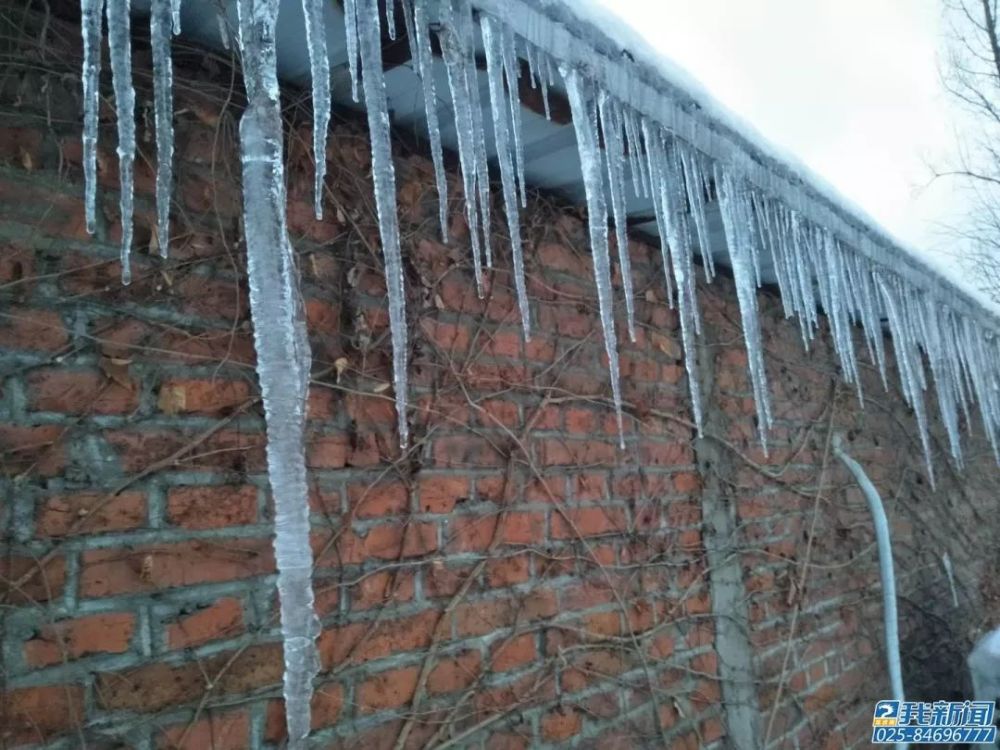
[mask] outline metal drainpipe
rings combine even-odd
[[[883,590],[883,608],[887,661],[893,700],[904,701],[904,695],[899,648],[899,642],[894,570],[888,522],[882,502],[876,489],[859,464],[844,452],[841,435],[833,435],[833,449],[835,454],[850,472],[864,494],[873,520],[879,557],[881,579]],[[908,748],[908,743],[897,743],[896,747],[901,750]]]

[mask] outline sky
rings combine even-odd
[[[700,0],[598,0],[669,58],[687,70],[715,98],[754,127],[763,136],[810,168],[895,236],[919,250],[947,252],[947,235],[941,224],[956,220],[963,208],[960,196],[946,180],[932,181],[931,165],[945,163],[954,152],[959,115],[943,90],[938,67],[945,29],[939,0],[744,0],[737,2],[704,2]]]

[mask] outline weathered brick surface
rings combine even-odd
[[[618,449],[584,225],[577,211],[537,198],[524,214],[535,336],[522,341],[503,234],[493,234],[497,262],[482,300],[476,294],[460,200],[451,201],[451,245],[436,240],[437,205],[428,160],[398,148],[397,170],[411,332],[411,447],[400,455],[392,397],[387,322],[365,129],[350,121],[333,127],[327,220],[313,220],[309,126],[289,122],[289,226],[298,256],[315,358],[307,440],[322,670],[312,707],[317,747],[392,748],[403,731],[411,748],[453,738],[460,747],[723,748],[728,740],[714,617],[706,545],[702,493],[722,485],[737,524],[731,547],[743,574],[763,739],[780,748],[863,747],[871,701],[885,694],[877,565],[865,503],[827,452],[828,427],[839,429],[887,499],[894,526],[908,695],[935,700],[944,684],[961,687],[963,650],[996,612],[983,555],[996,537],[991,486],[999,478],[974,423],[964,473],[947,466],[939,424],[933,425],[938,486],[928,486],[912,418],[894,385],[887,394],[871,366],[861,366],[866,408],[838,380],[825,331],[807,354],[770,291],[759,296],[776,421],[767,457],[758,444],[734,290],[725,277],[699,288],[711,389],[705,393],[728,463],[705,468],[693,430],[676,312],[666,306],[658,249],[633,241],[638,337],[621,344],[626,450]],[[239,111],[218,61],[178,60],[177,184],[168,261],[151,249],[153,141],[140,138],[134,283],[119,285],[114,127],[102,127],[99,160],[101,229],[90,239],[83,226],[75,29],[55,13],[46,65],[13,66],[0,87],[0,518],[2,526],[0,746],[86,741],[89,746],[276,748],[285,740],[271,520],[240,230],[239,167],[232,142]],[[960,607],[954,609],[938,556],[947,550],[958,573]]]

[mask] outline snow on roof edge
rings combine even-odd
[[[930,292],[961,313],[982,321],[995,333],[1000,334],[1000,317],[973,294],[945,275],[915,249],[894,236],[866,212],[794,156],[769,141],[750,124],[720,103],[688,72],[654,48],[643,37],[595,0],[470,0],[476,8],[500,18],[525,39],[546,50],[558,60],[582,68],[609,91],[638,112],[651,116],[667,129],[718,161],[739,166],[752,182],[819,224],[828,228],[863,255]]]

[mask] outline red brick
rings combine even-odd
[[[351,587],[351,604],[353,610],[361,610],[392,603],[405,602],[413,599],[415,581],[413,573],[406,571],[381,571],[367,575],[357,584]]]
[[[42,667],[60,663],[65,659],[72,660],[95,654],[106,653],[123,653],[128,650],[135,626],[134,615],[127,613],[112,613],[95,615],[72,620],[62,621],[42,627],[39,636],[25,643],[25,658],[30,667]]]
[[[404,514],[409,508],[409,492],[406,486],[402,482],[394,481],[382,481],[377,483],[357,483],[348,485],[348,498],[350,507],[358,518],[374,518],[399,515]]]
[[[536,252],[540,267],[548,271],[563,271],[582,278],[586,275],[589,262],[584,256],[563,245],[552,243],[543,243],[538,246]]]
[[[618,449],[612,444],[590,440],[582,441],[578,440],[574,441],[551,439],[541,441],[538,445],[539,462],[545,466],[560,466],[571,465],[583,468],[593,465],[601,465],[614,466],[618,458]]]
[[[192,413],[205,414],[213,414],[228,413],[247,402],[251,394],[250,383],[241,380],[205,379],[168,380],[159,387],[158,408],[166,414]]]
[[[58,599],[63,593],[66,575],[66,564],[63,556],[56,556],[41,565],[39,560],[27,556],[6,554],[0,556],[0,599],[6,599],[7,603],[20,604],[34,604]]]
[[[574,538],[578,535],[585,537],[611,533],[623,533],[628,529],[624,511],[620,508],[606,507],[572,509],[566,511],[566,517],[561,513],[552,513],[552,538],[557,539]]]
[[[470,335],[467,327],[436,321],[425,318],[420,321],[420,328],[425,337],[445,352],[459,352],[467,350],[470,342]]]
[[[228,597],[218,600],[209,606],[181,618],[177,622],[167,625],[166,634],[168,646],[173,649],[194,647],[215,640],[233,637],[243,632],[243,608],[240,599]]]
[[[456,634],[460,637],[484,635],[513,624],[517,616],[517,605],[512,599],[504,599],[484,602],[470,603],[459,605],[453,610],[452,617],[455,627]]]
[[[146,713],[154,713],[169,707],[197,703],[205,691],[207,680],[214,683],[214,696],[239,695],[265,688],[279,688],[283,671],[283,657],[280,643],[255,644],[239,651],[226,651],[195,661],[188,661],[178,664],[154,662],[116,673],[106,672],[98,673],[95,691],[98,706],[105,710],[125,710]]]
[[[307,446],[307,464],[309,468],[318,469],[331,469],[342,468],[347,465],[350,444],[346,435],[320,435],[309,439]]]
[[[698,491],[701,485],[700,478],[695,474],[689,472],[674,474],[673,480],[676,491],[683,493],[692,493]]]
[[[579,714],[571,708],[559,708],[547,714],[542,718],[541,727],[542,737],[547,741],[561,741],[566,740],[579,732],[582,726],[582,720]]]
[[[363,682],[358,689],[357,703],[360,713],[369,713],[383,709],[396,708],[406,705],[412,698],[416,687],[420,669],[414,666],[381,673]]]
[[[505,459],[499,448],[483,438],[467,434],[459,436],[437,438],[434,442],[433,452],[435,464],[440,467],[459,468],[484,467],[498,467],[503,465]]]
[[[170,488],[167,499],[167,519],[172,524],[191,529],[205,529],[252,524],[257,520],[258,489],[251,485],[236,486],[223,485],[221,486],[185,486]]]
[[[158,590],[175,587],[236,580],[273,573],[275,567],[270,539],[230,539],[221,541],[191,541],[123,549],[97,549],[85,551],[81,557],[80,592],[83,597],[99,597]]]
[[[189,722],[178,724],[163,731],[157,739],[157,747],[166,750],[201,750],[208,748],[215,750],[243,750],[250,746],[250,724],[248,714],[244,711],[233,711],[221,712],[210,710],[205,717],[192,724]]]
[[[489,560],[486,569],[486,576],[489,587],[500,588],[514,585],[527,581],[530,576],[530,560],[527,554],[512,556]]]
[[[43,537],[59,537],[74,534],[113,532],[140,528],[146,526],[146,499],[144,493],[128,491],[117,495],[95,492],[55,495],[40,501],[36,519],[36,535]]]
[[[187,470],[202,469],[217,469],[241,472],[252,471],[263,471],[265,467],[265,437],[263,432],[245,432],[241,430],[220,430],[178,460],[177,466]],[[188,447],[197,434],[185,431],[144,430],[123,429],[106,431],[103,436],[117,452],[122,470],[126,472],[139,472],[158,460],[167,458]]]
[[[45,368],[31,373],[27,380],[28,406],[30,410],[56,412],[71,414],[125,414],[135,410],[139,402],[138,388],[132,383],[127,387],[95,371],[77,371],[60,368]]]
[[[48,425],[33,427],[9,425],[0,425],[0,474],[17,477],[22,475],[29,476],[51,477],[63,472],[66,464],[65,444],[66,428],[58,425]]]
[[[545,526],[545,514],[538,512],[506,512],[503,517],[504,521],[502,541],[507,544],[519,544],[524,545],[541,544],[544,538]]]
[[[2,317],[0,315],[0,348],[15,350],[46,351],[55,352],[66,346],[69,340],[67,332],[60,315],[53,311],[7,306]]]
[[[421,511],[427,513],[449,513],[453,510],[456,503],[467,499],[470,494],[470,482],[467,477],[449,476],[421,476],[419,482],[419,503]]]
[[[390,525],[380,525],[370,530],[364,538],[363,547],[365,554],[382,559],[396,559],[400,557],[412,557],[425,555],[437,549],[437,528],[435,524],[427,523],[413,523],[407,524],[395,523]]]
[[[0,740],[14,746],[43,744],[50,739],[73,730],[84,723],[83,688],[77,685],[53,685],[49,686],[17,689],[0,692],[0,703],[3,719],[0,728]]]
[[[511,639],[502,641],[494,648],[489,667],[494,671],[506,671],[520,667],[533,661],[537,658],[537,651],[534,634],[527,633]]]
[[[428,675],[427,686],[428,692],[432,694],[450,693],[470,687],[475,681],[479,674],[481,665],[481,656],[478,651],[469,650],[456,657],[443,657],[439,659]]]

